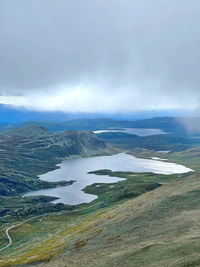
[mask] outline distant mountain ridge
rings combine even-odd
[[[90,118],[96,118],[109,117],[113,119],[120,120],[138,120],[156,117],[173,116],[184,116],[189,114],[183,111],[179,110],[143,110],[135,111],[127,113],[121,113],[117,112],[112,114],[113,113],[93,113],[89,112],[89,113],[82,112],[70,113],[55,111],[50,112],[46,111],[42,111],[32,110],[17,106],[13,105],[4,104],[0,104],[0,125],[4,125],[23,122],[24,121],[58,121],[63,121],[75,119]]]
[[[63,122],[43,121],[26,121],[16,124],[12,124],[1,126],[0,130],[3,131],[15,128],[18,128],[26,126],[33,126],[35,125],[43,127],[56,132],[70,130],[78,131],[79,130],[88,130],[92,131],[97,130],[103,130],[113,128],[119,129],[122,128],[141,128],[156,129],[160,129],[168,133],[172,133],[178,135],[187,135],[193,133],[189,132],[186,126],[192,121],[193,125],[197,125],[200,124],[200,118],[190,118],[168,117],[157,117],[155,118],[147,119],[143,120],[131,121],[124,120],[124,121],[107,118],[85,119],[80,119],[68,120]],[[200,133],[200,128],[199,130],[194,133],[196,134]]]

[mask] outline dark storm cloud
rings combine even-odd
[[[189,98],[200,97],[200,53],[199,49],[200,37],[200,0],[135,0],[69,0],[1,0],[0,5],[0,90],[3,95],[24,94],[38,89],[43,92],[61,85],[72,86],[90,84],[97,90],[103,93],[120,91],[122,87],[126,89],[128,93],[135,91],[147,96],[150,102],[150,92],[153,98],[165,95],[179,101]]]

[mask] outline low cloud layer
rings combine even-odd
[[[1,35],[0,50],[0,92],[2,96],[0,102],[22,105],[36,109],[45,110],[80,111],[131,111],[141,109],[172,108],[195,109],[199,106],[200,98],[200,54],[199,50],[200,36],[200,0],[170,0],[166,1],[154,0],[120,0],[100,1],[86,0],[82,1],[72,0],[21,0],[15,1],[1,0],[0,5],[0,31]]]

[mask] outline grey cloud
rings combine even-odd
[[[0,92],[9,95],[31,92],[35,89],[44,90],[64,84],[70,86],[87,83],[98,86],[102,90],[115,90],[122,87],[133,88],[139,88],[143,94],[151,91],[153,95],[170,95],[174,98],[200,97],[200,77],[199,73],[200,65],[200,54],[199,50],[200,36],[200,0],[168,0],[164,1],[156,0],[100,0],[55,0],[20,0],[16,1],[1,0],[0,5]]]

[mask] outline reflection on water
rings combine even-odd
[[[76,180],[76,182],[69,186],[59,187],[51,189],[47,189],[29,192],[24,196],[33,195],[39,195],[54,196],[60,198],[53,203],[60,203],[60,202],[68,204],[73,205],[84,203],[88,203],[97,198],[97,196],[89,194],[84,193],[82,189],[89,185],[96,183],[113,183],[124,180],[121,178],[97,175],[93,174],[88,174],[89,171],[104,169],[109,169],[113,171],[121,171],[144,172],[151,172],[161,174],[185,173],[192,170],[184,166],[173,163],[165,162],[158,160],[145,159],[137,158],[133,156],[123,153],[119,153],[111,156],[101,156],[95,157],[66,160],[60,164],[59,163],[60,168],[42,175],[41,174],[40,179],[47,181]]]

